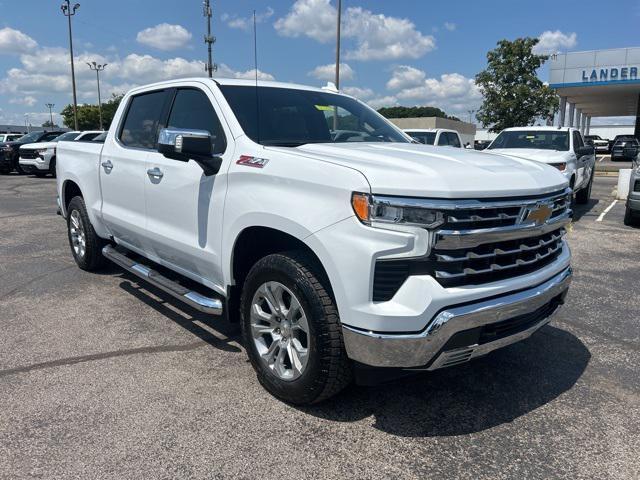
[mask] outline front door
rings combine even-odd
[[[205,176],[201,167],[193,160],[186,162],[168,158],[157,152],[151,152],[146,160],[145,197],[148,238],[155,260],[203,283],[217,290],[223,284],[220,257],[222,214],[227,180],[224,167],[229,161],[223,161],[223,167],[217,175]],[[177,89],[166,124],[168,128],[203,130],[211,133],[214,153],[226,159],[232,154],[227,147],[225,134],[214,105],[218,107],[213,96],[206,86],[194,81],[193,87]]]

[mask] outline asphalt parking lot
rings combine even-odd
[[[352,387],[331,401],[314,407],[294,408],[272,398],[258,383],[232,326],[217,324],[113,267],[98,275],[77,270],[69,253],[64,222],[55,213],[55,180],[13,175],[0,178],[0,478],[154,479],[159,478],[568,478],[640,479],[640,320],[640,230],[623,226],[624,205],[620,201],[602,218],[601,213],[612,203],[616,177],[596,177],[591,204],[579,209],[569,239],[573,251],[575,278],[566,304],[554,321],[529,339],[462,367],[456,367],[374,388]]]

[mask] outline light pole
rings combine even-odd
[[[52,127],[54,126],[52,112],[52,108],[56,105],[52,103],[46,103],[45,106],[49,109],[50,115],[50,126]]]
[[[341,19],[342,1],[338,0],[337,11],[336,38],[336,53],[335,76],[335,87],[339,92],[340,86],[340,56],[341,26]],[[334,132],[338,127],[338,120],[337,107],[334,106],[333,126]]]
[[[94,61],[90,63],[86,62],[90,69],[96,71],[97,80],[98,96],[99,118],[100,129],[103,130],[103,123],[101,107],[100,83],[99,76],[99,72],[105,69],[107,65],[106,63],[101,65]]]
[[[77,104],[76,87],[75,78],[74,61],[72,37],[71,18],[76,12],[80,5],[79,3],[75,3],[72,7],[70,4],[70,0],[64,0],[64,2],[61,6],[62,13],[68,18],[68,24],[69,42],[71,66],[72,85],[73,95],[74,128],[74,129],[78,131],[77,110]]]
[[[29,114],[27,113],[24,114],[25,120],[25,126],[27,129],[27,133],[30,133],[30,127],[29,118]]]
[[[470,110],[468,110],[469,118],[469,123],[472,123],[473,114],[474,114],[476,110],[472,109]]]

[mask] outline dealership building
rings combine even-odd
[[[557,91],[560,98],[560,108],[556,123],[560,126],[572,126],[578,128],[585,134],[591,133],[591,120],[595,117],[635,117],[632,133],[640,138],[640,48],[617,49],[553,54],[549,60],[549,85]]]

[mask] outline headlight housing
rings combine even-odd
[[[375,226],[375,224],[381,224],[418,227],[428,229],[432,229],[436,228],[444,223],[444,214],[440,211],[411,204],[411,199],[405,199],[397,197],[373,196],[364,193],[354,192],[352,196],[352,205],[353,209],[360,221],[370,226]]]

